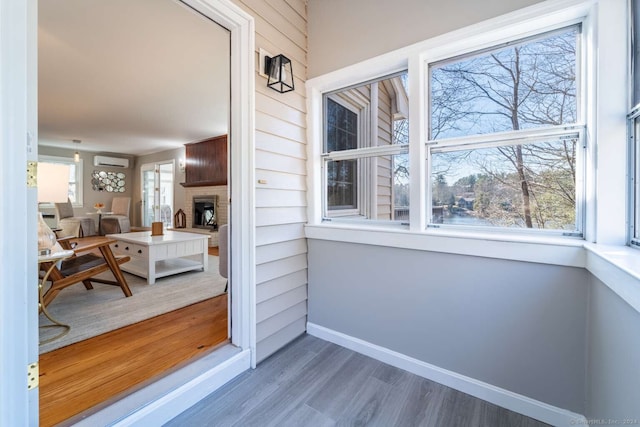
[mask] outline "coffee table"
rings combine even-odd
[[[151,236],[151,231],[111,234],[106,236],[118,240],[111,245],[113,252],[119,255],[129,255],[132,260],[119,267],[124,271],[147,279],[147,284],[154,284],[157,278],[194,270],[206,270],[208,266],[208,242],[209,236],[201,234],[166,230],[163,235]]]

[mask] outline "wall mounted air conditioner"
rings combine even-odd
[[[114,167],[123,168],[129,168],[129,159],[125,158],[121,158],[95,155],[94,158],[94,166]]]

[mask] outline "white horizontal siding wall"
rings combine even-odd
[[[274,55],[282,53],[292,60],[295,86],[295,92],[280,94],[266,87],[266,79],[256,74],[256,161],[256,316],[257,363],[261,361],[305,331],[307,310],[307,247],[303,226],[306,222],[306,94],[304,85],[307,72],[307,29],[306,0],[235,0],[236,4],[254,17],[256,33],[256,68],[259,64],[258,53],[260,47]]]

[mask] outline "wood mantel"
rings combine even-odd
[[[223,185],[227,185],[227,134],[193,143],[185,144],[186,149],[185,182],[180,184],[184,187],[194,187]]]

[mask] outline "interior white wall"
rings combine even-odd
[[[589,285],[589,274],[585,269],[377,246],[309,239],[309,322],[386,348],[419,360],[573,412],[585,413],[586,328]]]
[[[590,281],[591,290],[590,294],[588,324],[587,403],[586,417],[591,419],[618,420],[622,424],[623,420],[632,420],[631,424],[636,423],[640,420],[640,367],[640,313],[620,298],[606,285],[592,275]]]
[[[391,2],[387,1],[353,0],[308,0],[308,76],[311,78],[414,43],[540,2],[542,0],[485,0],[481,1],[469,0],[448,1],[434,0],[398,0]]]

